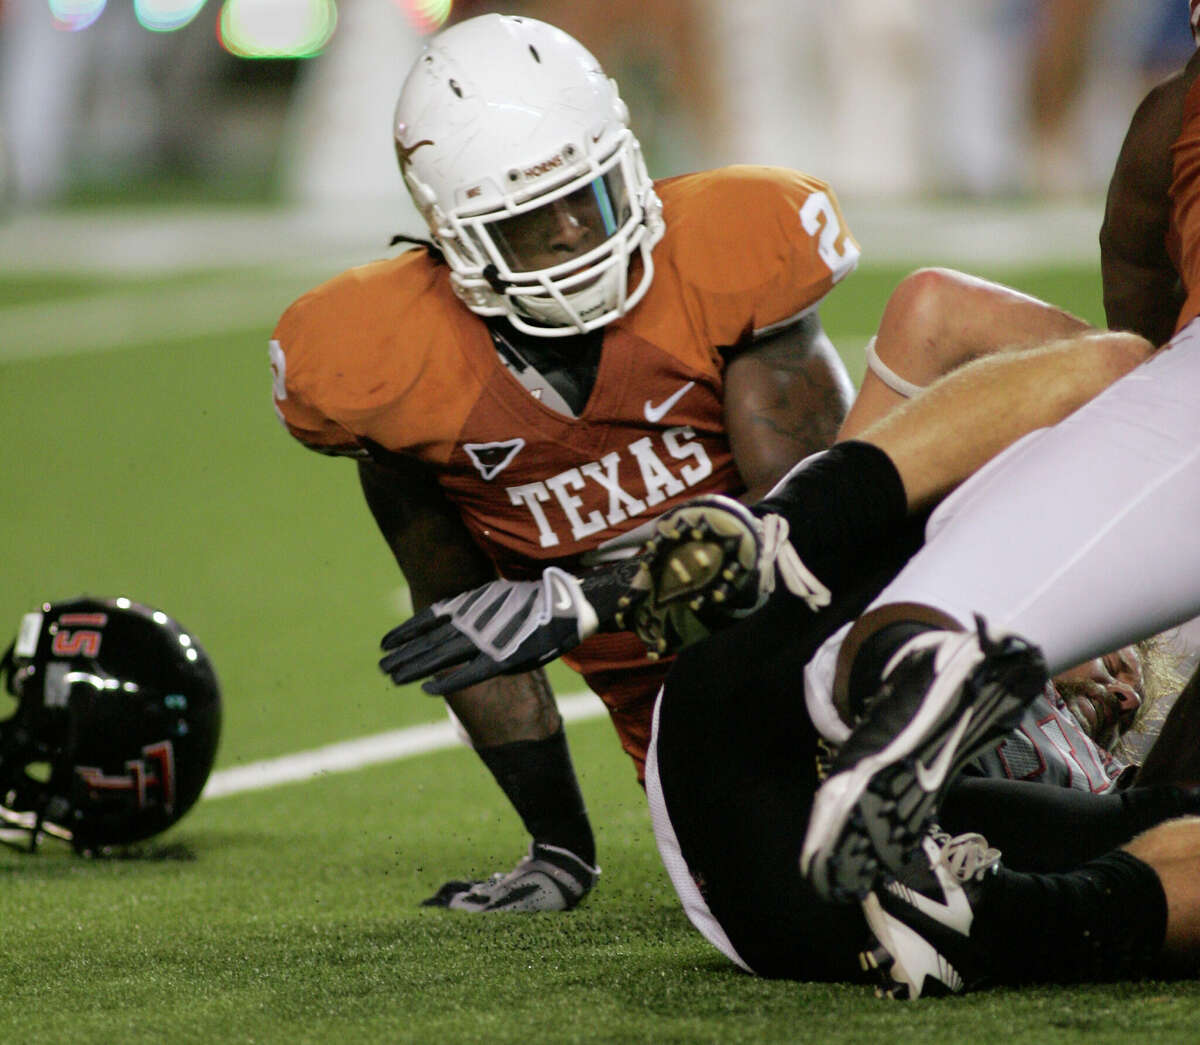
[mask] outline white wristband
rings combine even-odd
[[[868,368],[888,387],[904,398],[912,398],[920,392],[923,387],[906,380],[898,375],[880,359],[875,347],[877,338],[873,336],[866,345],[865,351]]]

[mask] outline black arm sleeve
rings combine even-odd
[[[850,439],[798,465],[764,499],[751,507],[755,514],[778,513],[789,522],[789,538],[803,562],[830,590],[839,591],[850,577],[859,575],[861,560],[875,556],[877,550],[892,543],[905,528],[908,517],[906,493],[898,471],[886,453],[872,444]]]

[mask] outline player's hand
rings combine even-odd
[[[496,676],[531,670],[566,653],[598,630],[601,621],[580,580],[558,567],[549,567],[538,581],[497,580],[449,599],[436,602],[384,636],[381,645],[386,652],[379,667],[398,684],[412,682],[448,668],[458,669],[425,682],[421,689],[430,694],[446,694]]]
[[[777,515],[756,516],[738,501],[714,494],[696,499],[667,512],[654,522],[654,534],[638,556],[639,568],[617,610],[615,623],[638,634],[653,657],[676,652],[761,607],[775,588],[777,575],[792,593],[804,599],[814,611],[830,602],[830,592],[805,566],[787,539],[787,521]]]

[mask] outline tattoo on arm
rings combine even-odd
[[[751,415],[754,423],[810,452],[830,446],[849,406],[847,391],[838,373],[822,355],[813,353],[798,358],[777,352],[778,358],[768,355],[762,359],[776,374],[787,378],[773,385],[773,394],[759,403]]]
[[[751,345],[729,364],[726,374],[726,425],[737,465],[751,496],[760,495],[799,460],[832,444],[853,397],[853,385],[841,361],[814,313],[796,325]]]

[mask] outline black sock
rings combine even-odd
[[[989,881],[977,904],[970,937],[985,955],[993,979],[998,983],[1099,981],[1140,978],[1156,973],[1166,929],[1167,907],[1163,888],[1154,869],[1124,850],[1114,850],[1086,863],[1075,871],[1057,874],[1029,874],[1003,869]]]
[[[1183,816],[1200,814],[1200,790],[1167,786],[1134,788],[1102,794],[1032,782],[964,776],[952,785],[939,804],[938,823],[952,835],[971,831],[981,833],[1002,852],[1006,869],[1041,872],[1070,870],[1123,844],[1157,824]]]
[[[838,444],[792,473],[771,495],[751,507],[756,514],[771,512],[781,515],[789,522],[789,538],[803,562],[831,590],[838,591],[850,576],[856,576],[862,557],[877,554],[879,547],[894,539],[908,516],[906,492],[897,469],[885,452],[872,444],[852,440]]]
[[[564,731],[560,728],[555,734],[542,740],[520,741],[477,749],[477,753],[491,772],[536,842],[560,847],[568,850],[590,865],[595,864],[595,845],[583,798],[574,771]]]

